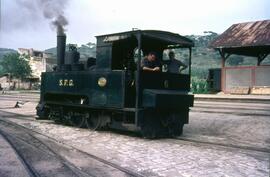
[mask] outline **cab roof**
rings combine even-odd
[[[194,42],[191,40],[187,38],[176,33],[169,32],[165,31],[153,30],[133,30],[135,31],[130,31],[118,33],[103,35],[96,36],[97,39],[102,38],[103,38],[103,42],[113,43],[114,42],[129,38],[133,36],[138,36],[136,35],[141,34],[142,43],[144,43],[145,40],[149,40],[150,39],[159,41],[164,44],[165,43],[168,45],[177,45],[180,47],[194,47]]]

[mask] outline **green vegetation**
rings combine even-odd
[[[209,31],[205,31],[205,35],[193,35],[185,36],[194,41],[195,45],[192,52],[192,71],[191,76],[192,74],[191,83],[191,89],[193,93],[207,93],[208,91],[207,76],[208,78],[208,70],[211,68],[220,68],[221,64],[220,54],[216,51],[208,48],[209,43],[217,37],[218,35],[217,33]]]
[[[17,53],[17,51],[12,49],[2,48],[0,48],[0,62],[2,60],[5,55],[12,53]]]
[[[10,73],[11,75],[12,76],[23,79],[28,77],[31,76],[32,71],[28,61],[27,62],[28,56],[24,56],[20,57],[18,53],[11,53],[6,55],[5,55],[0,63],[0,74]]]

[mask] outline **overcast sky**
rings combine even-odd
[[[96,41],[94,36],[104,34],[131,30],[132,28],[164,30],[178,33],[182,35],[193,34],[201,34],[205,31],[212,31],[221,33],[233,24],[243,22],[270,19],[270,0],[172,0],[131,0],[67,0],[67,4],[63,10],[70,24],[66,28],[68,43],[74,43],[83,44]],[[56,42],[56,32],[50,24],[49,20],[44,18],[42,10],[35,3],[36,0],[1,0],[0,47],[17,49],[18,48],[32,48],[42,50],[55,46]],[[45,0],[48,1],[59,1],[57,0]],[[63,4],[65,0],[61,0]]]

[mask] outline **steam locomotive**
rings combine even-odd
[[[192,48],[195,44],[191,40],[178,34],[163,31],[149,30],[136,30],[120,33],[97,36],[96,58],[89,58],[85,64],[80,62],[80,55],[75,46],[71,46],[66,53],[66,34],[57,34],[57,67],[53,72],[42,72],[40,101],[36,108],[38,119],[51,119],[57,122],[70,124],[77,127],[87,126],[90,130],[96,130],[107,128],[140,132],[144,138],[154,138],[168,136],[178,136],[182,134],[184,124],[187,124],[189,120],[189,107],[193,106],[194,97],[190,92],[191,56]],[[151,51],[155,51],[158,59],[163,59],[163,52],[168,49],[175,49],[178,48],[185,48],[188,52],[188,72],[184,74],[168,73],[164,68],[162,72],[149,72],[142,70],[140,64],[143,56]],[[165,69],[166,62],[162,62]]]

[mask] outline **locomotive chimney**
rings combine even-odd
[[[57,66],[58,70],[61,70],[61,67],[64,65],[65,61],[65,57],[66,41],[66,37],[65,33],[61,30],[58,29],[57,38]]]

